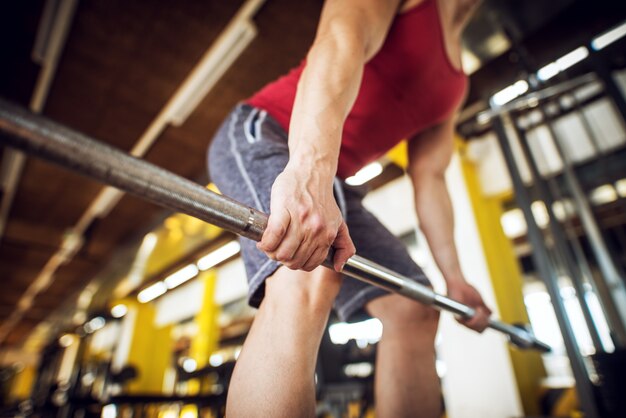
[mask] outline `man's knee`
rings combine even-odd
[[[326,268],[320,267],[310,272],[291,270],[283,266],[278,269],[273,275],[266,279],[264,303],[284,305],[289,305],[301,309],[309,309],[315,311],[321,310],[327,312],[332,306],[341,286],[342,280],[339,274]]]
[[[368,313],[373,316],[381,320],[385,329],[389,330],[394,329],[413,329],[418,331],[423,335],[425,334],[434,337],[436,333],[439,319],[439,312],[431,307],[419,303],[399,295],[388,295],[376,299],[370,302],[367,306]]]

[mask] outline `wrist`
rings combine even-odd
[[[331,156],[321,154],[312,153],[304,155],[298,154],[294,154],[290,156],[289,161],[284,171],[296,172],[299,175],[305,175],[314,177],[323,182],[327,182],[332,183],[336,174],[337,168],[337,159]]]
[[[453,284],[451,285],[458,284],[467,283],[466,279],[462,273],[453,273],[455,274],[450,274],[444,275],[444,279],[448,285]]]

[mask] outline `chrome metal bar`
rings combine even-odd
[[[600,333],[595,322],[586,298],[586,292],[584,288],[584,280],[578,264],[570,247],[566,236],[553,211],[554,200],[551,194],[546,180],[541,174],[539,170],[538,164],[531,151],[526,132],[519,127],[513,119],[511,125],[519,139],[519,143],[522,153],[529,166],[534,181],[534,185],[539,198],[545,203],[545,207],[548,214],[548,225],[552,237],[556,255],[567,272],[576,291],[576,295],[595,350],[599,352],[604,350],[600,336]]]
[[[519,110],[534,106],[541,101],[555,97],[594,82],[598,81],[598,77],[592,73],[588,73],[580,76],[540,90],[531,92],[527,94],[501,106],[493,106],[479,113],[481,117],[490,120],[498,116],[515,110]],[[470,115],[464,115],[462,120],[468,120]]]
[[[61,165],[82,174],[169,209],[187,214],[242,236],[259,241],[267,224],[267,215],[221,195],[215,193],[195,183],[140,159],[134,157],[9,103],[0,100],[0,142]],[[366,282],[394,293],[398,293],[421,303],[466,317],[472,317],[474,309],[436,293],[432,289],[362,257],[355,255],[349,259],[344,267],[343,273],[358,280]],[[550,347],[538,341],[531,333],[502,323],[496,320],[490,320],[490,327],[509,336],[512,342],[524,348],[535,348],[548,352]],[[332,269],[332,254],[323,264]]]
[[[545,125],[549,132],[556,150],[563,163],[562,175],[569,190],[582,226],[602,274],[601,277],[610,291],[611,299],[605,299],[601,301],[618,312],[620,322],[611,324],[615,327],[613,331],[617,341],[617,345],[622,348],[626,347],[626,342],[623,338],[626,334],[626,287],[622,273],[612,256],[592,209],[589,201],[581,185],[570,157],[566,153],[561,138],[556,134],[551,117],[547,114],[543,105],[538,107],[546,123]]]
[[[2,133],[2,143],[22,150],[29,154],[51,161],[156,204],[177,211],[182,212],[251,239],[260,240],[267,222],[267,215],[239,203],[227,197],[212,192],[197,184],[86,136],[7,102],[0,101],[0,129]]]

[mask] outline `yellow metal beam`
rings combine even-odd
[[[210,355],[217,349],[219,340],[219,326],[218,322],[219,310],[219,306],[215,302],[215,293],[217,277],[214,270],[208,270],[200,275],[198,279],[202,281],[204,289],[202,304],[201,308],[195,318],[198,331],[192,340],[190,350],[190,357],[196,361],[198,368],[201,368],[209,364]],[[197,394],[201,392],[201,386],[199,381],[190,381],[188,387],[189,394]]]
[[[477,169],[474,163],[464,156],[465,143],[459,139],[457,149],[460,154],[464,177],[475,215],[480,237],[487,262],[501,319],[510,323],[528,323],[529,321],[524,302],[522,290],[523,282],[520,268],[511,243],[504,233],[500,221],[503,212],[503,196],[491,197],[485,197],[482,192],[478,178]],[[520,351],[514,348],[509,348],[510,354],[524,410],[527,415],[535,415],[539,413],[538,397],[540,380],[546,375],[544,367],[539,353],[530,351]]]
[[[204,292],[202,306],[195,319],[198,329],[198,333],[192,341],[190,353],[192,357],[200,368],[208,364],[211,353],[217,349],[219,338],[219,327],[218,323],[219,307],[215,302],[215,293],[217,277],[214,270],[209,270],[201,274],[199,278],[204,284]]]
[[[171,365],[172,355],[171,325],[158,328],[154,323],[156,307],[151,303],[143,304],[136,302],[129,302],[129,312],[135,315],[134,331],[127,363],[137,368],[138,378],[130,383],[128,389],[129,393],[162,393],[164,378],[167,368]]]
[[[33,365],[27,365],[15,376],[14,376],[9,395],[9,399],[13,401],[23,400],[29,398],[31,394],[32,389],[36,374],[36,367]]]

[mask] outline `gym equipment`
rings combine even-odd
[[[214,193],[202,186],[70,129],[0,99],[0,137],[3,144],[17,148],[29,154],[48,160],[166,208],[192,216],[252,240],[259,241],[266,227],[268,215],[241,204],[227,197]],[[382,266],[356,255],[349,259],[342,272],[349,276],[441,310],[449,311],[464,318],[472,317],[475,313],[473,308],[436,293],[432,290]],[[532,348],[544,352],[550,351],[550,347],[537,339],[527,330],[507,324],[491,318],[488,326],[507,335],[512,343],[521,348]],[[323,265],[332,269],[332,250]]]

